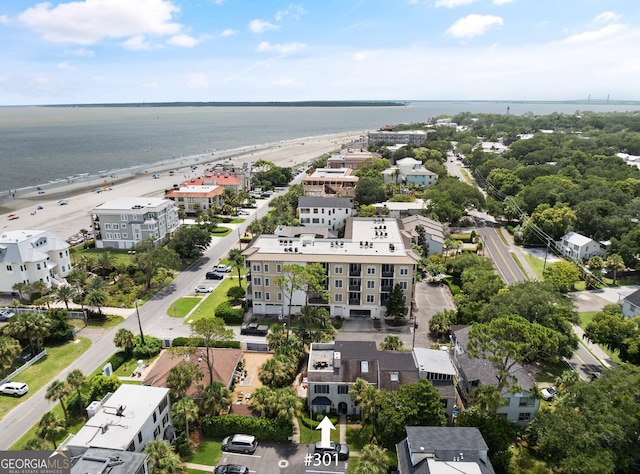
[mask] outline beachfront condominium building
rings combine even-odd
[[[411,247],[409,235],[401,230],[396,220],[387,218],[347,218],[344,239],[317,238],[315,233],[301,234],[296,238],[285,238],[272,235],[262,235],[256,238],[244,252],[248,271],[247,299],[252,306],[254,314],[288,315],[290,305],[292,313],[298,312],[306,303],[326,308],[332,316],[351,317],[357,316],[376,318],[384,317],[390,294],[397,284],[402,290],[405,304],[409,309],[414,299],[414,292],[416,268],[419,256]],[[283,274],[283,268],[288,264],[307,265],[315,262],[320,263],[324,267],[325,277],[324,285],[330,296],[328,300],[297,290],[290,295],[276,284],[277,277]]]
[[[88,448],[99,448],[123,451],[142,452],[149,442],[155,440],[167,440],[171,445],[175,438],[175,429],[172,424],[170,416],[170,410],[169,389],[165,388],[126,384],[122,384],[113,394],[109,394],[100,401],[93,401],[87,408],[88,421],[76,434],[69,437],[59,448],[70,452],[72,456],[81,454]]]
[[[357,170],[363,167],[367,162],[381,159],[382,157],[379,153],[371,152],[362,147],[363,148],[350,148],[346,147],[341,150],[339,154],[332,155],[327,161],[327,168],[347,168]]]
[[[165,192],[165,198],[169,199],[175,202],[178,207],[182,207],[186,213],[192,214],[196,214],[200,212],[207,212],[210,207],[215,206],[223,206],[224,202],[222,198],[224,190],[223,186],[213,185],[196,185],[184,183],[178,187]]]
[[[376,131],[372,131],[368,132],[368,143],[371,144],[387,143],[400,144],[418,144],[422,143],[426,140],[427,132],[423,130],[387,131],[389,130],[380,130]]]
[[[65,278],[72,268],[69,250],[69,244],[49,230],[15,230],[3,232],[0,236],[0,293],[11,293],[16,291],[12,288],[19,283],[31,284],[37,281],[42,281],[50,287],[63,282]]]
[[[303,196],[330,197],[346,197],[354,199],[356,194],[356,186],[359,178],[353,174],[353,170],[346,168],[318,168],[313,173],[302,180]]]
[[[155,246],[162,242],[179,227],[178,209],[172,201],[167,199],[143,197],[130,197],[118,199],[101,204],[90,211],[91,221],[91,227],[94,233],[96,248],[127,249],[144,240],[151,240]]]

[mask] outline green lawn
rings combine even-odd
[[[83,320],[75,319],[68,320],[68,322],[77,328],[82,328],[86,327],[93,328],[109,328],[114,327],[118,325],[124,321],[124,318],[122,316],[112,315],[108,315],[105,321],[88,320],[86,326]]]
[[[216,308],[219,304],[228,300],[226,294],[229,288],[238,284],[237,278],[231,278],[226,276],[214,290],[213,292],[207,295],[201,303],[184,323],[188,324],[192,321],[200,318],[214,316]]]
[[[371,429],[369,425],[368,425],[363,428],[359,427],[355,428],[348,426],[347,427],[346,439],[351,451],[359,452],[363,446],[370,443],[371,439]]]
[[[310,444],[315,443],[321,440],[321,430],[314,429],[318,426],[319,422],[315,421],[310,421],[309,418],[308,413],[305,413],[298,418],[298,423],[300,431],[300,444]],[[336,428],[335,430],[331,430],[331,440],[335,442],[339,442],[340,436],[337,416],[334,414],[329,416],[329,418]],[[313,425],[313,429],[308,427]]]
[[[543,271],[544,261],[532,255],[527,252],[523,252],[525,259],[536,274],[537,278],[541,281],[543,280]]]
[[[221,440],[206,439],[202,441],[195,454],[185,459],[185,462],[213,466],[217,465],[222,453],[221,444]]]
[[[132,263],[133,261],[132,255],[126,250],[100,249],[94,248],[89,249],[85,249],[81,246],[78,246],[73,259],[76,262],[80,257],[85,256],[95,259],[102,253],[108,253],[113,256],[114,262],[114,266],[122,262],[127,263]]]
[[[70,419],[70,425],[56,440],[58,444],[64,440],[69,434],[75,434],[83,427],[86,422],[85,418],[76,416],[78,410],[74,407],[70,407],[68,410]],[[21,450],[29,440],[39,438],[36,436],[37,422],[21,437],[8,449],[13,450]],[[59,403],[57,403],[50,411],[52,412],[60,419],[64,422],[64,415],[61,407]],[[49,444],[48,449],[53,449],[53,445]]]
[[[201,301],[201,298],[193,297],[184,297],[174,301],[174,302],[167,311],[168,316],[177,317],[181,318],[185,316]]]
[[[599,313],[600,312],[583,312],[578,314],[579,318],[579,324],[582,329],[586,329],[586,327],[593,319],[595,315]]]
[[[64,369],[77,359],[90,347],[91,343],[89,339],[82,337],[76,337],[77,342],[73,341],[60,345],[47,347],[47,356],[34,364],[16,377],[15,380],[29,384],[29,392],[24,396],[20,398],[6,397],[4,396],[0,397],[0,419],[4,418],[8,412],[20,404],[21,401],[31,396],[43,387],[47,385]]]

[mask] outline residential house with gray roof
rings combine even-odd
[[[631,318],[640,315],[640,289],[623,298],[622,307],[622,312],[625,318]]]
[[[464,326],[452,331],[451,339],[454,347],[450,353],[457,373],[458,391],[464,405],[469,405],[470,397],[474,389],[482,385],[498,386],[498,372],[489,360],[481,358],[472,358],[465,352],[469,339],[469,332],[473,326]],[[535,381],[525,366],[516,363],[511,373],[516,377],[517,383],[510,382],[500,393],[506,404],[498,409],[497,414],[516,424],[525,425],[531,421],[539,409],[540,400],[533,396]],[[516,385],[520,387],[522,391],[514,392],[509,390]]]
[[[456,473],[475,474],[495,474],[494,469],[488,457],[488,447],[478,428],[472,427],[444,427],[406,426],[407,438],[396,445],[396,449],[398,457],[398,470],[400,474],[452,474]]]

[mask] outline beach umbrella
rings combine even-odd
[[[41,205],[37,207],[37,210],[42,210],[43,209],[43,205],[42,207]]]

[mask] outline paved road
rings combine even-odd
[[[509,285],[528,280],[535,280],[537,277],[524,257],[521,248],[515,245],[511,236],[506,231],[499,235],[499,228],[493,217],[480,211],[471,210],[470,214],[475,220],[478,233],[482,239],[486,253],[493,261],[499,273],[507,285]],[[600,372],[603,368],[614,364],[600,347],[584,339],[582,329],[574,325],[574,331],[578,336],[580,343],[573,356],[565,361],[573,369],[584,379],[590,379],[593,373]],[[447,168],[450,174],[464,181],[461,169],[461,163],[453,158],[449,152],[447,163]],[[606,302],[594,303],[592,297],[590,309],[579,309],[579,311],[597,311],[603,307]],[[573,296],[574,302],[580,300],[577,294]],[[516,264],[516,259],[520,264]]]
[[[258,200],[259,208],[233,232],[223,238],[216,240],[200,260],[178,275],[168,286],[139,308],[140,319],[144,333],[164,339],[171,339],[189,334],[189,327],[183,323],[183,318],[174,318],[167,315],[173,301],[187,294],[192,294],[195,287],[206,282],[211,286],[218,284],[204,279],[205,270],[227,255],[229,249],[238,244],[238,236],[243,235],[252,218],[261,218],[268,210],[268,200]],[[44,397],[46,390],[46,385],[5,416],[0,422],[0,449],[7,449],[16,441],[32,426],[40,420],[41,416],[53,407],[54,403],[47,401]],[[121,328],[129,329],[135,334],[139,333],[137,314],[135,308],[120,326],[102,332],[98,335],[93,334],[94,345],[55,378],[64,379],[71,370],[79,369],[85,374],[91,373],[103,364],[116,350],[113,341],[116,331]]]

